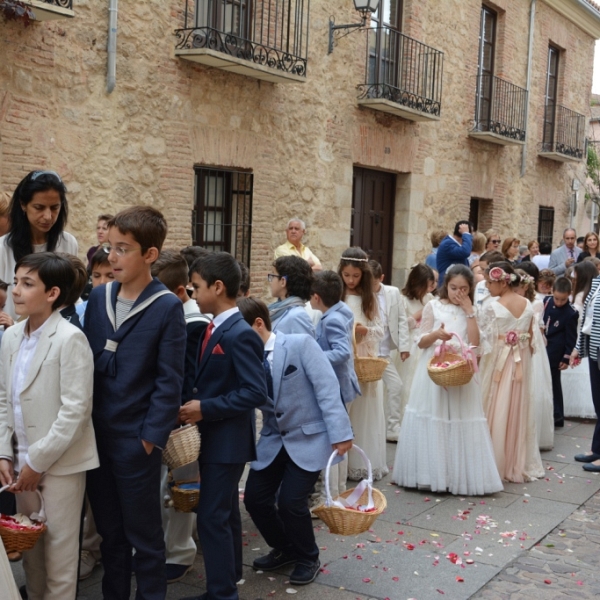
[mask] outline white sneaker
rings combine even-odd
[[[90,577],[96,565],[98,565],[100,561],[95,558],[90,551],[82,550],[80,558],[80,569],[79,580],[83,580]]]

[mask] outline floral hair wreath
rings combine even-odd
[[[488,272],[488,276],[491,281],[498,282],[504,281],[508,283],[514,282],[518,280],[518,276],[515,274],[510,274],[506,272],[500,267],[492,267]]]
[[[535,280],[532,276],[528,275],[521,275],[520,277],[522,285],[529,285],[534,283],[536,281]]]

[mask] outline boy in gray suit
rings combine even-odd
[[[272,551],[268,554],[255,560],[252,568],[268,572],[294,562],[295,566],[289,580],[292,585],[304,585],[313,582],[320,569],[319,550],[316,544],[308,504],[308,498],[333,449],[338,450],[337,462],[351,448],[353,435],[349,418],[341,398],[338,381],[333,369],[314,339],[307,334],[272,334],[269,312],[265,304],[255,298],[244,298],[237,302],[243,317],[259,335],[265,345],[264,367],[268,391],[268,402],[261,407],[263,415],[263,426],[257,448],[257,459],[252,463],[245,490],[244,502],[249,514]]]

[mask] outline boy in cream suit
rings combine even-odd
[[[52,253],[36,253],[22,258],[16,263],[13,296],[16,313],[26,319],[12,326],[4,333],[0,354],[0,484],[11,485],[10,491],[17,493],[17,510],[27,515],[40,510],[38,496],[34,493],[39,487],[45,502],[47,531],[32,550],[25,553],[24,561],[29,600],[74,600],[76,595],[80,521],[78,517],[82,510],[87,470],[96,468],[99,464],[91,418],[92,403],[93,357],[85,336],[79,329],[66,321],[57,309],[64,304],[66,293],[75,285],[75,272],[69,260]]]

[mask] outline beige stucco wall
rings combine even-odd
[[[26,172],[39,167],[55,168],[68,184],[71,213],[69,228],[78,237],[82,252],[94,242],[95,216],[100,212],[115,211],[134,203],[152,203],[165,212],[170,226],[168,246],[179,247],[191,241],[191,212],[194,200],[194,164],[249,169],[254,173],[252,271],[255,291],[262,291],[274,247],[283,241],[283,230],[289,217],[299,215],[310,227],[306,241],[328,267],[335,267],[340,253],[349,242],[353,164],[397,173],[393,280],[401,284],[407,267],[427,255],[429,231],[466,217],[471,196],[493,200],[493,223],[503,235],[516,234],[524,240],[536,237],[539,204],[556,207],[556,233],[569,223],[568,203],[572,178],[583,179],[583,165],[564,165],[536,156],[541,137],[547,46],[551,41],[565,50],[561,73],[561,103],[587,115],[594,41],[542,3],[538,3],[525,177],[520,178],[521,148],[497,146],[469,138],[474,108],[480,5],[478,0],[405,0],[405,32],[446,53],[441,121],[417,124],[356,105],[356,87],[364,78],[364,33],[355,32],[338,42],[332,55],[327,54],[328,19],[334,14],[338,23],[353,22],[357,16],[349,0],[312,0],[308,73],[306,83],[273,84],[192,63],[175,57],[173,32],[180,24],[184,0],[121,0],[119,6],[117,85],[111,96],[105,92],[107,3],[94,0],[74,0],[75,18],[25,27],[17,23],[0,23],[0,188],[11,191]],[[526,86],[528,3],[521,0],[497,0],[494,6],[500,10],[497,74],[520,86]]]

